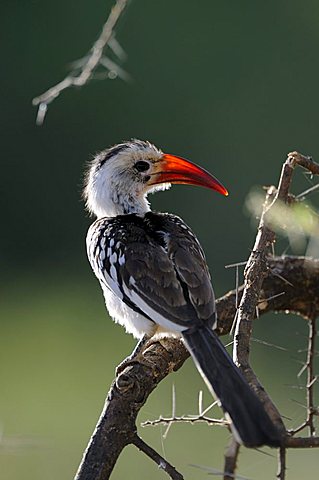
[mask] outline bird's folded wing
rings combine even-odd
[[[123,293],[122,297],[123,301],[127,299],[154,321],[166,329],[180,331],[195,325],[203,320],[213,323],[215,314],[214,296],[206,263],[200,246],[195,237],[184,228],[176,228],[175,224],[173,233],[166,223],[165,230],[158,233],[162,236],[162,242],[157,241],[156,236],[152,238],[140,229],[132,230],[132,225],[120,239],[112,243],[112,247],[104,261],[104,270],[109,273],[105,278],[111,277],[113,281],[117,281],[120,289]]]

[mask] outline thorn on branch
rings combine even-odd
[[[309,431],[310,436],[314,436],[316,433],[314,422],[314,413],[315,409],[314,400],[314,391],[313,387],[315,382],[317,378],[314,373],[315,346],[316,337],[317,333],[316,326],[316,317],[314,316],[309,322],[309,336],[308,343],[307,364],[306,362],[307,370],[307,382],[306,386],[307,390],[307,420]]]
[[[198,414],[194,415],[190,415],[176,416],[176,396],[175,387],[173,383],[172,392],[172,413],[171,417],[163,417],[161,414],[158,419],[154,420],[147,420],[141,424],[142,427],[153,426],[164,424],[168,425],[166,430],[163,435],[165,439],[170,428],[173,423],[191,423],[193,424],[202,422],[206,423],[210,425],[229,426],[229,421],[222,419],[216,419],[205,416],[207,412],[219,402],[217,400],[211,403],[207,408],[203,409],[203,392],[199,390],[198,407]]]
[[[268,342],[252,337],[251,336],[251,340],[257,343],[273,348],[283,351],[288,351],[288,349],[284,347]]]
[[[261,399],[264,403],[267,411],[280,430],[284,432],[285,429],[279,413],[269,397],[261,387],[249,364],[250,343],[252,332],[252,322],[256,314],[256,307],[263,308],[265,302],[260,304],[260,294],[264,278],[266,277],[268,268],[267,255],[269,248],[275,242],[275,234],[270,227],[267,219],[274,205],[279,201],[287,203],[289,199],[289,191],[295,166],[298,165],[308,170],[314,174],[319,174],[319,164],[315,163],[311,157],[304,156],[297,152],[293,152],[288,154],[287,160],[284,162],[277,190],[273,187],[268,188],[267,193],[259,223],[258,231],[253,249],[246,266],[245,271],[245,280],[244,289],[238,311],[235,333],[235,338],[233,354],[234,360],[242,369],[244,374],[248,375],[251,383],[261,395]],[[312,391],[312,382],[313,378],[313,374],[307,383],[308,393]]]
[[[175,385],[173,382],[172,389],[172,418],[175,418],[176,414],[176,396]],[[163,439],[166,439],[168,435],[172,422],[168,423],[168,424],[166,429],[162,436]]]
[[[307,195],[308,195],[319,189],[319,183],[310,188],[297,195],[296,194],[296,199],[303,201]]]

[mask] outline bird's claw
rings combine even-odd
[[[123,373],[123,372],[126,368],[134,366],[136,364],[143,365],[149,368],[152,368],[153,366],[151,362],[145,359],[143,355],[137,355],[133,356],[130,356],[124,359],[116,368],[115,372],[117,377]]]

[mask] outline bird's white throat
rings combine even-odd
[[[112,171],[108,167],[108,163],[98,169],[94,169],[90,171],[86,188],[86,204],[90,212],[97,216],[97,218],[108,217],[132,213],[143,215],[150,210],[150,206],[146,197],[148,193],[144,190],[138,189],[134,191],[131,189],[131,185],[125,183],[120,175],[114,175]]]

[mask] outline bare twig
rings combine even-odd
[[[229,426],[229,421],[222,419],[217,419],[209,417],[205,414],[219,402],[215,401],[208,406],[207,408],[203,409],[203,393],[201,390],[199,393],[198,406],[198,414],[192,415],[188,415],[176,416],[176,398],[175,387],[173,383],[172,396],[172,413],[171,417],[165,417],[161,416],[154,420],[147,420],[141,423],[142,427],[162,425],[167,425],[167,428],[163,435],[163,438],[166,438],[170,428],[173,423],[189,423],[193,424],[200,423],[206,423],[210,425]]]
[[[137,435],[135,435],[132,442],[138,449],[144,453],[157,464],[159,468],[163,470],[169,475],[171,479],[176,480],[183,480],[184,478],[174,467],[151,447],[147,444]]]
[[[176,394],[175,385],[173,382],[172,389],[172,417],[175,418],[176,414]],[[162,439],[166,439],[168,435],[172,422],[169,422],[165,431],[162,436],[164,438]]]
[[[313,317],[309,322],[309,339],[308,343],[307,366],[307,420],[309,431],[310,436],[315,436],[316,433],[314,423],[314,413],[315,409],[314,400],[314,384],[317,378],[314,374],[315,343],[316,337],[316,317]]]
[[[114,51],[114,29],[125,8],[127,7],[129,0],[116,0],[116,2],[109,15],[109,16],[104,25],[101,33],[99,37],[93,45],[88,56],[77,62],[80,68],[78,68],[72,72],[60,82],[32,100],[33,105],[38,106],[38,110],[36,123],[39,125],[43,124],[48,107],[48,105],[60,95],[66,89],[74,86],[79,87],[84,86],[92,77],[95,71],[99,65],[103,65],[107,68],[109,68],[110,64],[105,64],[106,60],[103,56],[106,46],[111,43],[111,47]]]
[[[152,420],[147,420],[140,425],[143,427],[152,426],[156,426],[162,424],[183,423],[189,423],[193,424],[200,423],[207,423],[208,425],[229,426],[229,422],[224,419],[217,419],[208,417],[204,415],[182,415],[184,416],[164,417],[160,416],[158,419]]]
[[[227,447],[225,454],[224,469],[224,473],[223,480],[233,480],[235,476],[235,474],[237,467],[237,463],[240,447],[240,446],[236,441],[233,436],[232,436],[228,446]]]
[[[283,351],[287,351],[288,349],[278,345],[268,342],[255,338],[251,337],[251,340],[257,343],[273,348]]]
[[[308,426],[308,424],[307,420],[304,420],[299,426],[294,429],[290,430],[289,429],[289,434],[294,435],[300,432]]]
[[[218,477],[222,477],[224,475],[224,471],[222,471],[219,469],[210,466],[210,467],[202,465],[190,464],[190,466],[197,468],[207,473],[207,475]],[[250,479],[241,475],[237,474],[232,474],[229,472],[228,474],[231,480],[250,480]]]
[[[284,447],[280,447],[278,453],[278,466],[277,479],[280,480],[285,480],[286,477],[285,472],[286,474],[286,448]]]
[[[297,195],[296,194],[296,199],[300,200],[304,200],[306,196],[315,191],[319,189],[319,183],[310,188]]]
[[[292,284],[285,279],[285,278],[278,274],[276,274],[278,277],[279,278],[289,285],[293,287],[293,284]]]
[[[282,295],[285,295],[285,292],[281,292],[277,294],[267,298],[258,300],[258,307],[259,306],[260,306],[259,304],[261,304],[265,302],[268,302]]]
[[[225,265],[226,270],[227,269],[241,266],[245,266],[247,263],[247,261],[241,261],[243,262],[239,262],[231,264]]]
[[[314,402],[314,385],[317,379],[314,373],[314,361],[316,353],[315,347],[316,335],[317,335],[316,328],[316,314],[308,321],[309,328],[308,345],[307,354],[307,358],[306,362],[301,369],[298,374],[299,377],[305,370],[307,371],[306,396],[306,402],[307,416],[306,420],[294,429],[289,431],[289,435],[294,435],[299,432],[308,426],[310,436],[315,436],[316,432],[314,422],[314,417],[317,413],[317,409]]]

